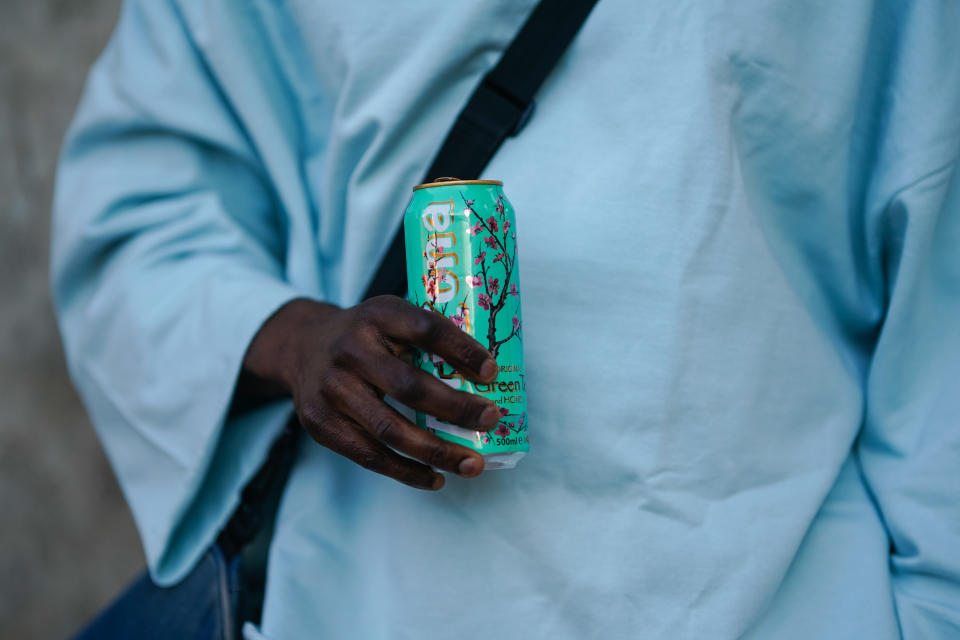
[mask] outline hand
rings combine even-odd
[[[244,360],[246,384],[255,379],[261,391],[291,396],[303,427],[315,441],[364,467],[419,489],[441,489],[445,478],[430,467],[473,478],[483,471],[484,460],[477,452],[444,440],[410,422],[382,400],[385,393],[412,408],[468,429],[486,431],[495,427],[501,415],[496,403],[481,396],[454,390],[430,374],[412,366],[408,361],[414,347],[440,356],[467,379],[488,384],[496,378],[498,367],[490,352],[441,314],[419,308],[395,296],[380,296],[346,309],[306,299],[294,300],[280,309],[264,324],[251,343]]]

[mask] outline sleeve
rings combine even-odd
[[[891,542],[890,568],[893,597],[903,639],[924,640],[960,637],[960,171],[957,166],[960,147],[960,43],[954,34],[960,17],[960,5],[929,2],[912,5],[916,10],[903,17],[901,41],[890,92],[889,133],[884,140],[879,172],[888,183],[905,185],[890,191],[876,218],[877,255],[885,281],[886,310],[868,370],[864,425],[856,449],[868,486],[884,520]],[[919,177],[905,181],[907,172]]]
[[[78,113],[64,143],[55,192],[52,255],[52,290],[70,371],[132,510],[154,579],[168,585],[184,575],[215,537],[236,504],[243,484],[256,471],[289,412],[288,403],[275,403],[243,414],[230,412],[233,391],[247,345],[265,320],[284,303],[303,294],[284,280],[284,234],[276,197],[240,122],[217,85],[172,0],[128,0],[111,41],[90,74]]]
[[[865,424],[857,447],[866,479],[890,535],[893,596],[903,637],[907,640],[957,637],[960,633],[960,177],[954,164],[929,176],[897,195],[886,213],[891,226],[886,265],[894,277],[887,312],[869,370]]]

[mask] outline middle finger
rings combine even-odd
[[[487,431],[494,428],[501,418],[501,412],[494,402],[476,394],[455,390],[436,377],[403,361],[385,351],[357,362],[355,372],[362,378],[402,403],[416,410],[468,429]],[[454,372],[450,380],[463,382],[463,378]]]

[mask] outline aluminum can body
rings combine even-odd
[[[512,468],[529,449],[528,424],[522,342],[523,335],[515,215],[499,181],[445,180],[415,187],[413,196],[404,216],[404,226],[409,300],[417,306],[443,314],[486,347],[493,355],[499,367],[498,378],[491,384],[477,384],[465,379],[435,354],[419,353],[415,364],[452,388],[481,395],[495,401],[501,410],[501,419],[496,428],[488,432],[475,432],[417,412],[417,423],[442,438],[474,449],[483,455],[488,469]]]

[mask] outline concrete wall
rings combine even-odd
[[[133,524],[108,465],[66,373],[47,291],[49,212],[54,168],[60,142],[79,96],[86,70],[104,45],[118,13],[120,0],[0,0],[0,638],[65,638],[113,596],[144,566]]]

